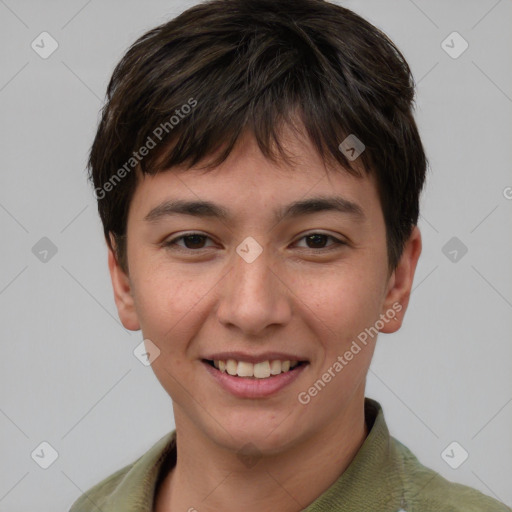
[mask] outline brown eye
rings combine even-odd
[[[309,248],[324,248],[328,238],[330,238],[329,236],[321,234],[314,234],[306,236],[307,243],[312,244],[312,247]]]
[[[188,250],[192,251],[206,248],[204,245],[205,241],[210,238],[208,236],[198,233],[187,233],[189,234],[182,235],[166,242],[164,242],[163,246],[169,248],[175,248],[179,250]],[[184,246],[177,243],[177,242],[183,240]]]
[[[322,249],[329,250],[335,248],[340,245],[346,245],[344,242],[336,238],[331,235],[320,233],[312,233],[301,238],[301,240],[305,240],[307,245],[306,248],[309,249]],[[335,241],[329,245],[325,245],[328,239]]]
[[[204,242],[207,237],[203,235],[200,235],[194,234],[192,235],[187,235],[183,237],[184,242],[187,248],[192,249],[204,248],[201,246],[205,243]]]

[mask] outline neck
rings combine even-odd
[[[239,454],[216,444],[200,430],[175,405],[175,414],[177,437],[177,464],[166,476],[157,492],[155,512],[167,512],[171,510],[210,512],[221,510],[228,512],[243,510],[247,512],[259,512],[263,510],[278,510],[282,512],[296,512],[305,508],[332,485],[347,468],[366,438],[368,431],[364,416],[364,395],[355,397],[341,415],[312,435],[299,441],[290,449],[277,455],[261,455],[255,459],[247,459],[245,469],[241,463]]]

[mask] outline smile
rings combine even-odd
[[[302,372],[308,368],[309,362],[305,361],[275,360],[267,360],[253,363],[231,359],[223,360],[212,360],[202,359],[204,367],[218,385],[226,391],[239,398],[253,398],[251,399],[270,397],[288,386],[298,378]]]
[[[285,360],[266,360],[254,364],[250,362],[229,359],[225,360],[220,360],[206,361],[222,372],[234,376],[248,378],[265,379],[288,372],[305,362]]]

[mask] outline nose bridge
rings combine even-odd
[[[273,274],[270,269],[270,255],[267,249],[259,254],[251,256],[251,252],[255,249],[249,248],[246,259],[245,255],[239,256],[243,250],[247,250],[247,244],[241,244],[237,251],[237,255],[233,259],[233,282],[238,293],[244,295],[266,295],[267,300],[272,291],[268,289],[270,284],[270,278]]]
[[[243,241],[233,256],[232,268],[227,277],[226,283],[222,292],[218,312],[219,322],[235,325],[241,330],[246,332],[257,333],[265,329],[268,325],[286,322],[290,313],[284,286],[274,273],[276,271],[271,269],[272,255],[265,250],[260,250],[249,240],[245,246]]]

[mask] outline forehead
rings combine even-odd
[[[280,141],[291,161],[279,160],[275,162],[265,157],[261,152],[253,135],[249,132],[242,134],[226,161],[212,169],[201,169],[202,162],[190,169],[178,166],[152,175],[143,175],[139,173],[137,186],[130,209],[138,212],[137,216],[151,217],[160,204],[165,209],[165,202],[172,203],[179,210],[178,201],[209,203],[195,206],[203,209],[205,216],[218,217],[229,221],[233,217],[249,212],[253,215],[266,212],[273,215],[275,220],[294,212],[289,206],[295,202],[295,214],[309,207],[315,209],[315,203],[306,204],[309,198],[330,198],[331,210],[338,209],[364,217],[380,205],[374,177],[365,173],[362,167],[358,168],[360,176],[353,175],[340,166],[333,167],[326,164],[313,147],[310,140],[284,130]]]

